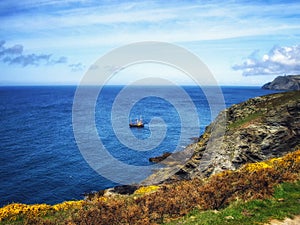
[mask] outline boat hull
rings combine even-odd
[[[132,128],[143,128],[144,126],[144,124],[129,124],[129,127]]]

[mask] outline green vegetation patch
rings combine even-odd
[[[229,125],[229,129],[232,129],[240,127],[255,120],[257,120],[262,117],[263,117],[263,113],[261,112],[256,112],[252,114],[251,114],[248,116],[244,118],[240,119]]]
[[[229,129],[232,129],[240,127],[248,123],[261,119],[266,116],[269,111],[282,106],[284,105],[286,106],[290,104],[291,103],[300,102],[300,91],[293,91],[289,92],[279,93],[268,95],[263,97],[264,99],[260,102],[255,104],[257,110],[251,114],[243,118],[239,119],[228,126]],[[253,99],[248,100],[248,104],[252,104],[254,103],[250,103]],[[247,103],[246,106],[247,107]]]
[[[291,91],[287,92],[279,93],[267,95],[268,99],[257,105],[257,107],[263,108],[265,107],[270,109],[276,107],[277,107],[280,105],[288,103],[288,102],[299,101],[300,97],[300,91]]]
[[[287,217],[292,217],[296,215],[300,215],[300,181],[292,183],[285,183],[281,184],[276,187],[275,192],[272,198],[267,199],[263,200],[252,200],[247,202],[237,201],[233,203],[226,208],[219,211],[213,210],[205,211],[201,211],[195,210],[182,219],[168,223],[168,225],[182,224],[193,225],[191,224],[204,225],[221,225],[226,224],[237,225],[244,224],[242,225],[258,224],[265,223],[272,219],[277,219],[282,220]]]

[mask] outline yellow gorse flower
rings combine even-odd
[[[80,209],[82,206],[84,202],[85,201],[81,200],[79,201],[66,201],[62,203],[57,204],[52,206],[53,209],[57,211],[62,211],[60,210],[65,211],[71,209]]]
[[[16,220],[21,217],[25,217],[32,218],[44,216],[48,213],[52,211],[65,211],[71,209],[80,209],[85,201],[81,200],[79,201],[68,201],[58,204],[51,206],[52,205],[43,204],[25,205],[27,204],[13,203],[8,205],[1,208],[0,209],[0,221],[2,221],[5,219],[12,220],[12,221]]]
[[[262,169],[271,168],[272,168],[272,165],[266,162],[259,162],[255,163],[247,164],[241,168],[241,170],[251,172],[258,171]]]
[[[150,186],[141,187],[134,192],[134,194],[141,195],[153,192],[159,189],[159,186],[152,185]]]
[[[33,217],[37,217],[46,215],[49,210],[51,210],[51,206],[46,204],[39,204],[29,205],[17,203],[13,203],[1,208],[0,209],[0,221],[2,221],[4,219],[8,218],[11,220],[16,220],[18,217],[26,215],[26,216]]]
[[[262,162],[252,163],[246,164],[240,168],[240,172],[241,171],[253,172],[268,168],[280,169],[287,168],[294,168],[299,167],[300,161],[300,150],[297,151],[289,153],[282,157],[274,158]]]

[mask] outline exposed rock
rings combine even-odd
[[[261,87],[264,89],[279,90],[300,90],[300,75],[289,75],[287,76],[279,76],[275,78],[272,82],[267,83]]]
[[[163,155],[155,157],[153,157],[149,158],[149,161],[155,163],[161,162],[162,161],[171,155],[171,153],[170,152],[166,152],[164,153],[163,154]]]
[[[183,152],[174,154],[168,157],[169,166],[158,171],[149,177],[144,183],[148,184],[153,183],[158,183],[165,178],[164,182],[169,182],[196,177],[207,177],[218,172],[229,169],[234,170],[238,168],[242,165],[249,162],[256,162],[275,157],[279,157],[295,149],[300,143],[300,91],[280,93],[250,99],[243,103],[234,105],[220,113],[213,123],[206,127],[205,133],[199,138],[199,142],[189,145]],[[175,162],[180,162],[185,156],[189,155],[191,150],[193,151],[192,156],[182,164]]]
[[[108,192],[113,193],[124,195],[130,195],[134,193],[138,188],[140,186],[136,185],[123,185],[119,186],[116,186],[112,188],[107,190]],[[107,192],[106,195],[108,195]]]

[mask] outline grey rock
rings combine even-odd
[[[279,76],[275,78],[272,82],[267,83],[261,87],[264,89],[279,90],[300,90],[300,75],[289,75],[287,76]]]
[[[162,176],[165,182],[171,182],[184,179],[190,179],[196,177],[206,177],[224,170],[236,170],[246,163],[253,162],[257,162],[275,157],[280,157],[300,146],[300,91],[280,93],[254,98],[240,104],[236,104],[221,112],[215,120],[206,129],[203,135],[201,135],[198,142],[190,145],[180,153],[175,153],[172,160],[180,163],[174,163],[175,166],[170,165],[155,173],[144,181],[148,184],[162,182]],[[186,156],[192,155],[188,160],[179,161]]]

